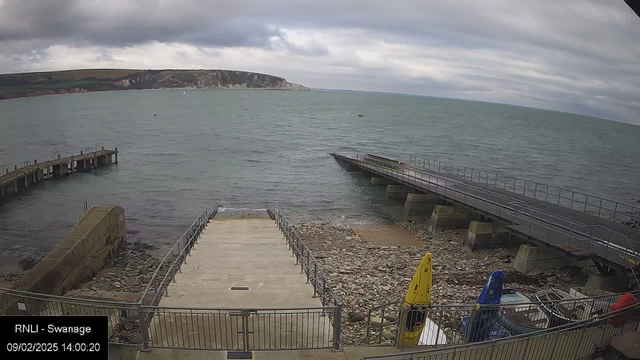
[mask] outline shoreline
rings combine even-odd
[[[154,90],[227,90],[251,90],[274,91],[294,91],[298,92],[315,91],[311,88],[305,89],[295,89],[273,88],[233,88],[225,87],[209,88],[187,87],[164,87],[162,88],[134,89],[134,88],[115,89],[105,90],[90,90],[82,89],[85,91],[73,91],[57,92],[38,95],[21,96],[5,98],[0,97],[0,101],[9,101],[33,98],[64,95],[77,94],[102,93],[117,92],[135,90],[139,91]]]

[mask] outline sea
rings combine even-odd
[[[573,114],[498,104],[416,96],[320,91],[176,90],[139,90],[59,95],[0,101],[0,165],[21,166],[26,161],[44,161],[56,156],[72,156],[87,148],[119,148],[119,164],[43,183],[0,205],[0,268],[28,255],[46,253],[70,231],[84,210],[84,204],[117,204],[125,208],[128,240],[149,243],[163,249],[173,244],[208,203],[232,207],[262,208],[272,202],[296,219],[314,222],[365,222],[387,216],[383,187],[372,187],[367,179],[345,170],[328,154],[332,152],[349,155],[369,153],[406,161],[413,155],[504,173],[632,204],[640,203],[640,126]]]

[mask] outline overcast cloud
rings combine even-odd
[[[566,0],[544,1],[502,0],[433,1],[427,0],[331,0],[313,1],[291,0],[238,0],[230,1],[180,0],[0,0],[0,73],[100,67],[141,68],[221,68],[271,73],[311,87],[397,92],[498,102],[573,112],[640,124],[640,20],[622,0]]]

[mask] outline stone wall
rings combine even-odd
[[[126,233],[124,209],[116,205],[99,205],[93,207],[83,215],[70,233],[14,285],[11,289],[39,293],[61,295],[94,275],[103,265],[106,259],[122,244],[126,242]],[[0,298],[0,303],[7,304],[8,308],[2,308],[0,313],[5,313],[15,305],[15,301],[9,301],[3,302]]]

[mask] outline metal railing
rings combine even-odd
[[[435,347],[457,345],[472,342],[476,342],[483,336],[494,338],[498,336],[516,335],[520,332],[531,332],[546,328],[551,328],[563,325],[567,323],[596,317],[611,311],[613,305],[624,293],[595,296],[553,301],[517,303],[506,303],[494,305],[463,304],[422,306],[411,309],[402,309],[403,300],[399,300],[375,306],[369,309],[367,320],[367,331],[365,341],[369,344],[384,344],[404,347],[404,331],[401,325],[402,319],[408,319],[408,312],[419,313],[421,317],[429,319],[432,332],[427,337],[431,339],[429,344],[421,344]],[[483,316],[483,312],[496,312],[500,314],[499,320],[505,323],[503,327],[506,332],[500,332],[498,328],[492,329],[475,325],[473,334],[469,333],[465,334],[461,320],[465,318],[472,319]],[[382,336],[385,329],[393,336],[394,342]],[[390,314],[397,320],[391,321],[385,320]],[[640,291],[633,291],[634,296],[640,296]],[[436,332],[441,335],[435,339]]]
[[[50,153],[51,159],[38,164],[36,159],[33,163],[29,160],[23,162],[23,166],[19,168],[16,164],[14,171],[21,170],[23,173],[31,171],[37,168],[41,168],[47,164],[55,161],[61,158],[61,156],[56,149]],[[97,157],[97,152],[100,151],[98,148],[86,148],[83,150],[81,150],[80,155],[94,154],[94,157]],[[10,173],[9,168],[3,165],[0,168],[0,176],[6,175]],[[4,172],[2,171],[2,167],[4,167]],[[73,159],[73,155],[69,158]],[[104,147],[101,149],[104,150]]]
[[[266,208],[275,221],[293,254],[296,258],[296,264],[300,266],[300,273],[306,275],[306,281],[312,285],[314,290],[313,297],[319,297],[323,306],[328,307],[334,307],[336,311],[328,312],[330,321],[333,327],[334,345],[334,350],[339,350],[341,346],[340,338],[341,334],[342,310],[343,305],[333,288],[330,280],[325,274],[321,266],[311,252],[291,223],[275,204],[271,204]]]
[[[595,343],[624,332],[637,331],[639,327],[638,315],[640,314],[640,304],[635,305],[582,321],[571,323],[555,328],[551,331],[543,330],[501,339],[490,340],[447,347],[393,354],[365,357],[365,359],[411,360],[476,359],[490,360],[507,359],[532,360],[536,359],[573,360],[582,358],[594,354],[597,349]]]
[[[198,238],[211,218],[215,216],[218,210],[218,205],[209,204],[203,209],[195,220],[183,234],[169,250],[163,258],[152,275],[150,280],[142,293],[139,303],[148,303],[152,305],[158,305],[163,295],[168,294],[168,286],[171,281],[175,282],[175,274],[181,271],[181,267],[183,263],[187,263],[187,259]],[[152,299],[146,300],[149,295],[152,295]]]
[[[148,347],[153,348],[169,348],[249,351],[260,350],[311,349],[335,348],[334,326],[330,323],[330,318],[337,318],[338,307],[326,307],[304,308],[250,309],[246,308],[236,309],[142,307],[145,317],[152,319],[149,324],[149,336]]]
[[[421,157],[411,156],[410,161],[412,165],[434,172],[459,177],[465,180],[492,187],[564,207],[606,219],[623,222],[628,221],[630,222],[640,220],[640,207],[635,206],[572,190],[520,178],[448,163]]]
[[[103,301],[48,295],[0,288],[0,314],[11,315],[92,315],[109,317],[109,341],[113,343],[136,345],[143,350],[155,348],[210,349],[245,351],[260,350],[308,349],[330,348],[334,350],[341,350],[340,338],[342,315],[342,305],[322,269],[287,219],[275,205],[269,208],[301,268],[301,272],[306,274],[307,282],[313,284],[315,297],[320,297],[323,307],[285,308],[250,308],[234,309],[212,308],[178,308],[157,306],[163,296],[168,294],[167,287],[181,267],[185,263],[198,238],[211,218],[217,213],[218,206],[208,205],[167,253],[155,270],[139,301],[134,303]]]
[[[505,196],[491,194],[493,198],[505,201],[509,206],[482,196],[488,191],[480,187],[463,182],[435,175],[407,165],[395,164],[370,158],[364,155],[357,155],[356,160],[359,166],[371,172],[392,178],[398,182],[416,188],[434,193],[477,211],[497,217],[502,221],[509,223],[511,229],[530,238],[554,245],[560,245],[568,253],[588,257],[595,255],[604,260],[635,272],[634,268],[640,261],[639,254],[633,249],[640,248],[640,242],[627,236],[599,226],[580,224],[564,218],[522,205]]]
[[[0,314],[7,315],[23,315],[32,316],[36,315],[53,316],[69,315],[98,316],[107,316],[109,328],[109,343],[132,345],[139,345],[142,331],[140,324],[140,313],[139,304],[132,303],[73,298],[53,295],[40,294],[16,290],[0,288]]]

